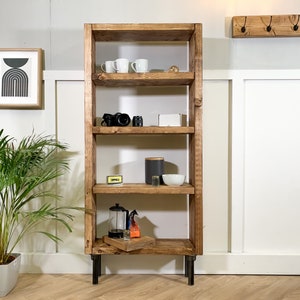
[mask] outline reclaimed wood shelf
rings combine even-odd
[[[90,28],[94,39],[98,42],[102,42],[119,41],[130,42],[145,41],[149,42],[160,41],[189,41],[193,36],[195,32],[195,28],[194,24],[188,23],[185,24],[181,23],[173,23],[171,24],[167,23],[163,23],[155,24],[157,23],[146,24],[148,23],[130,24],[131,23],[126,24],[90,24]]]
[[[194,72],[163,72],[153,73],[149,72],[147,73],[99,73],[92,75],[92,79],[95,84],[99,86],[107,86],[111,87],[122,86],[173,86],[188,85],[192,83],[194,79]]]
[[[296,15],[271,15],[249,16],[234,16],[232,19],[232,38],[245,38],[268,37],[300,37],[300,14]]]
[[[101,270],[101,254],[149,254],[180,255],[185,256],[185,274],[188,279],[188,285],[194,285],[194,263],[196,256],[203,254],[202,177],[202,23],[175,23],[129,24],[85,24],[84,31],[85,43],[84,47],[85,51],[85,207],[87,211],[85,215],[85,253],[90,254],[93,261],[93,283],[97,285]],[[103,200],[105,194],[125,195],[138,194],[147,194],[154,198],[158,195],[185,195],[189,204],[187,209],[188,219],[188,235],[186,239],[155,239],[155,245],[146,245],[141,249],[130,251],[124,251],[104,243],[103,239],[97,238],[97,228],[102,225],[97,224],[97,204]],[[97,175],[102,168],[101,161],[97,160],[98,153],[97,148],[101,148],[101,138],[97,139],[98,135],[109,135],[113,138],[119,135],[174,135],[176,141],[176,135],[186,135],[187,141],[185,150],[188,158],[188,173],[189,182],[181,186],[170,186],[162,185],[155,187],[142,183],[126,183],[116,186],[97,182]],[[104,101],[96,90],[113,87],[138,87],[140,86],[158,87],[179,86],[185,87],[188,126],[161,127],[157,126],[134,127],[130,126],[123,127],[111,126],[113,127],[97,126],[98,114]],[[100,56],[101,48],[106,42],[131,43],[148,42],[155,47],[160,46],[161,42],[176,45],[180,43],[186,45],[188,62],[187,71],[167,72],[156,70],[145,73],[98,73],[97,64]]]
[[[193,244],[189,239],[155,239],[155,246],[147,246],[142,249],[135,250],[128,252],[107,244],[103,241],[103,237],[99,239],[96,239],[92,250],[92,254],[116,254],[120,255],[122,254],[126,255],[135,254],[151,254],[174,255],[192,255],[196,252]]]
[[[121,185],[109,185],[104,183],[102,184],[95,184],[93,188],[93,193],[98,194],[194,194],[195,191],[193,186],[185,182],[182,186],[169,186],[165,185],[155,186],[143,183],[125,183]]]
[[[137,238],[132,238],[128,240],[124,240],[123,238],[112,238],[108,236],[103,236],[103,241],[107,244],[117,248],[124,251],[129,252],[140,249],[154,247],[155,243],[155,239],[152,237],[148,236],[144,236]]]
[[[112,135],[116,134],[125,135],[146,135],[151,134],[155,135],[170,134],[190,134],[194,133],[194,127],[174,126],[155,126],[133,127],[125,127],[113,126],[109,127],[103,126],[94,126],[93,129],[93,134],[100,135]]]

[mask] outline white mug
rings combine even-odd
[[[136,59],[135,61],[131,63],[131,66],[134,71],[134,72],[139,73],[143,73],[148,72],[148,59]]]
[[[115,62],[111,61],[105,61],[105,63],[101,64],[101,69],[103,72],[110,73],[115,73],[115,71],[113,67],[113,63]]]
[[[125,58],[120,58],[116,59],[113,63],[113,67],[117,72],[118,73],[128,73],[129,67],[129,60]]]

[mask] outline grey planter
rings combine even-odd
[[[11,263],[4,265],[0,265],[0,279],[1,277],[0,284],[0,297],[3,297],[7,295],[15,286],[17,282],[19,274],[21,258],[20,254],[15,253],[12,255],[16,257],[15,258]]]

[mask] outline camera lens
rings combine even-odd
[[[133,119],[132,126],[139,127],[137,126],[142,127],[143,125],[143,120],[142,116],[134,116]]]
[[[130,122],[131,119],[130,118],[128,114],[121,113],[117,113],[115,116],[116,125],[119,126],[127,126]]]

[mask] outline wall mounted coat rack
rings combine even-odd
[[[266,37],[300,37],[300,15],[265,15],[263,16],[234,16],[232,19],[232,38],[243,38]]]

